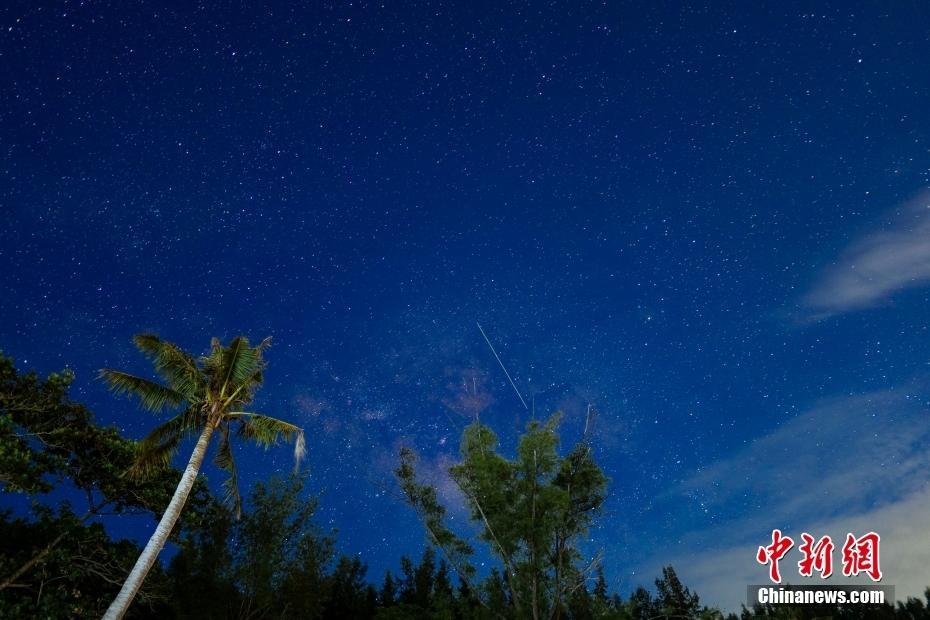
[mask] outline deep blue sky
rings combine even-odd
[[[307,427],[313,488],[322,493],[321,522],[338,528],[341,550],[362,553],[374,578],[423,544],[415,517],[392,494],[390,471],[402,443],[422,451],[424,472],[440,475],[474,406],[499,430],[507,447],[529,418],[474,325],[480,320],[524,395],[543,413],[564,409],[566,440],[577,439],[588,402],[596,408],[597,457],[613,480],[607,513],[591,544],[605,549],[607,574],[620,589],[652,579],[659,562],[669,561],[712,602],[730,603],[766,575],[751,559],[772,528],[820,530],[858,517],[886,536],[886,572],[930,584],[930,574],[907,570],[915,521],[888,516],[927,499],[918,439],[928,419],[930,236],[925,190],[930,184],[930,9],[922,3],[713,3],[709,6],[650,3],[315,3],[303,8],[269,4],[20,3],[0,8],[0,346],[24,368],[76,370],[75,397],[135,437],[156,423],[128,401],[114,399],[93,376],[102,365],[146,372],[129,338],[148,329],[199,353],[214,336],[274,336],[267,382],[256,407]],[[239,451],[243,485],[290,467],[288,449]],[[719,569],[702,568],[712,552],[731,555],[745,572],[718,584]],[[122,535],[147,536],[150,524],[109,524]]]

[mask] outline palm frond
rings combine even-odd
[[[241,498],[238,488],[238,474],[231,446],[229,428],[228,424],[223,424],[221,438],[219,448],[214,459],[214,464],[218,467],[228,472],[229,476],[223,483],[224,491],[224,502],[233,509],[237,520],[241,518]]]
[[[156,359],[164,342],[160,337],[153,333],[140,333],[133,336],[133,342],[137,348],[148,356],[152,360]]]
[[[123,372],[110,369],[101,369],[98,376],[105,381],[113,392],[117,394],[131,394],[138,397],[143,407],[149,410],[157,412],[167,407],[176,407],[185,401],[184,394],[156,382]]]
[[[296,437],[294,447],[294,462],[295,460],[294,469],[295,473],[299,471],[300,465],[306,455],[306,448],[304,431],[301,428]]]
[[[135,460],[128,472],[132,478],[144,478],[153,472],[168,466],[176,453],[180,442],[185,438],[200,431],[205,421],[203,414],[196,407],[190,407],[173,418],[157,427],[138,443]]]
[[[133,340],[137,348],[144,353],[153,361],[156,371],[170,383],[175,390],[185,395],[188,399],[193,400],[204,384],[203,373],[192,356],[174,344],[163,340],[154,334],[144,333],[134,336]]]
[[[265,345],[257,347],[251,347],[247,338],[243,336],[237,336],[224,351],[222,369],[224,376],[220,393],[225,396],[230,392],[239,391],[248,380],[254,376],[256,372],[262,370],[262,351]]]
[[[294,441],[294,450],[295,468],[297,470],[306,453],[304,431],[297,426],[269,416],[247,412],[233,412],[226,415],[233,417],[240,417],[242,422],[238,434],[244,438],[253,440],[259,445],[266,448],[275,445],[282,439],[286,441]]]
[[[218,375],[220,375],[223,361],[223,348],[221,342],[218,338],[214,337],[211,340],[210,352],[206,355],[199,358],[199,362],[204,370],[205,374],[211,378],[211,385],[216,387],[219,380]]]

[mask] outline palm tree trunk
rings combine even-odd
[[[206,452],[210,439],[215,427],[212,422],[208,421],[195,447],[188,464],[181,478],[174,494],[157,527],[116,597],[103,617],[103,620],[120,620],[125,614],[141,586],[144,579],[155,562],[178,518],[195,481]]]

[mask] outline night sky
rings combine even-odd
[[[466,515],[442,468],[456,459],[459,432],[477,413],[500,433],[506,452],[529,419],[562,409],[565,445],[580,437],[588,404],[593,405],[595,454],[611,479],[610,498],[588,550],[604,549],[607,578],[621,592],[651,579],[669,561],[708,604],[735,605],[768,574],[753,558],[776,526],[792,536],[880,532],[886,581],[903,597],[930,584],[930,329],[930,7],[922,2],[878,3],[576,3],[279,3],[4,3],[0,17],[0,346],[23,369],[76,371],[73,397],[135,438],[157,423],[129,400],[114,398],[94,376],[101,366],[152,374],[130,337],[149,330],[200,354],[213,336],[274,337],[266,381],[254,408],[306,427],[311,489],[321,495],[320,524],[338,529],[339,550],[362,555],[375,582],[405,553],[419,555],[425,533],[398,496],[391,474],[402,444],[419,450],[423,476],[435,480],[458,522]],[[291,450],[239,447],[241,487],[291,467]],[[107,520],[115,535],[148,538],[153,522]],[[475,324],[480,322],[531,409],[524,408]]]

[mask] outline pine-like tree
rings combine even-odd
[[[395,604],[397,596],[397,590],[396,585],[390,570],[388,570],[385,575],[380,592],[378,597],[380,606],[385,608],[393,606]]]
[[[564,458],[557,455],[558,437],[556,430],[561,415],[556,414],[543,424],[532,421],[518,443],[516,459],[509,459],[499,454],[496,435],[486,426],[477,422],[464,429],[461,442],[461,462],[451,467],[449,473],[465,497],[473,522],[479,527],[480,537],[499,561],[508,605],[516,616],[530,618],[559,617],[565,611],[571,594],[581,588],[595,563],[583,563],[577,542],[590,526],[604,499],[607,480],[591,457],[591,446],[582,440]],[[396,474],[408,502],[422,519],[430,542],[443,550],[445,557],[467,582],[475,573],[468,559],[472,548],[444,524],[445,509],[439,502],[435,488],[416,481],[414,453],[403,449]],[[490,602],[492,591],[486,589],[485,605],[496,613],[502,612]]]
[[[658,613],[668,617],[696,619],[700,611],[699,597],[682,584],[672,566],[667,566],[662,568],[662,577],[656,580]]]

